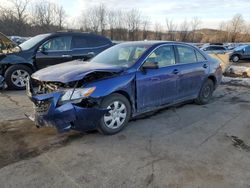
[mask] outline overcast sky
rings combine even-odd
[[[82,11],[87,10],[89,7],[98,5],[102,3],[109,9],[115,9],[128,10],[133,8],[137,9],[141,11],[143,15],[150,17],[152,23],[157,22],[164,24],[165,22],[165,18],[168,17],[174,20],[179,23],[186,19],[190,20],[194,17],[199,17],[202,21],[202,27],[211,28],[218,28],[220,21],[225,21],[231,19],[234,14],[241,13],[246,20],[249,19],[250,21],[250,0],[104,0],[106,1],[100,0],[50,0],[62,5],[66,11],[67,15],[72,19],[76,19],[80,15]],[[3,1],[9,1],[7,0],[0,0]]]
[[[68,14],[72,16],[72,17],[76,17],[80,11],[86,10],[88,7],[97,5],[102,3],[106,6],[111,9],[123,9],[123,10],[135,8],[140,10],[143,15],[150,17],[152,22],[156,21],[165,24],[165,17],[169,17],[179,22],[180,22],[186,19],[190,20],[194,17],[198,17],[202,20],[203,24],[202,26],[205,27],[218,28],[219,23],[224,20],[228,20],[232,18],[234,14],[241,13],[245,19],[250,19],[250,0],[185,0],[121,0],[107,0],[103,1],[99,0],[55,0],[64,6]]]

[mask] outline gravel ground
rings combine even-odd
[[[28,120],[24,117],[24,113],[32,111],[32,105],[23,92],[9,91],[0,92],[0,182],[1,188],[20,187],[109,187],[168,187],[172,188],[176,187],[218,187],[233,188],[250,187],[250,115],[250,96],[249,87],[230,85],[222,85],[217,89],[211,102],[203,106],[196,105],[191,103],[162,110],[153,115],[130,122],[127,128],[117,135],[109,136],[103,136],[96,132],[85,134],[74,132],[61,135],[51,128],[38,129]]]

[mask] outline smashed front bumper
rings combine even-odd
[[[34,104],[34,114],[27,117],[33,121],[34,121],[37,127],[51,126],[57,128],[58,132],[63,132],[71,130],[84,131],[97,129],[96,128],[100,120],[107,111],[106,109],[91,108],[87,108],[81,107],[76,104],[68,103],[62,105],[58,105],[58,102],[62,96],[62,92],[57,92],[45,94],[34,95],[29,86],[27,88],[27,93],[30,99]]]

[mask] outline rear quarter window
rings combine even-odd
[[[196,55],[197,59],[198,62],[205,61],[206,61],[206,58],[197,50],[195,50]]]

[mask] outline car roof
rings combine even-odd
[[[123,42],[119,44],[125,44],[123,43],[128,44],[147,45],[155,45],[170,44],[176,44],[174,45],[178,44],[182,45],[186,45],[194,47],[196,47],[187,43],[182,42],[170,41],[160,41],[154,40],[150,40],[148,41],[133,41]]]
[[[77,36],[81,35],[84,36],[93,36],[97,37],[104,38],[111,41],[110,39],[104,36],[89,32],[79,32],[71,31],[73,32],[69,31],[57,31],[59,32],[47,33],[48,34],[51,36],[66,36],[64,35]]]
[[[225,47],[221,45],[208,45],[210,46],[205,46],[208,47]]]

